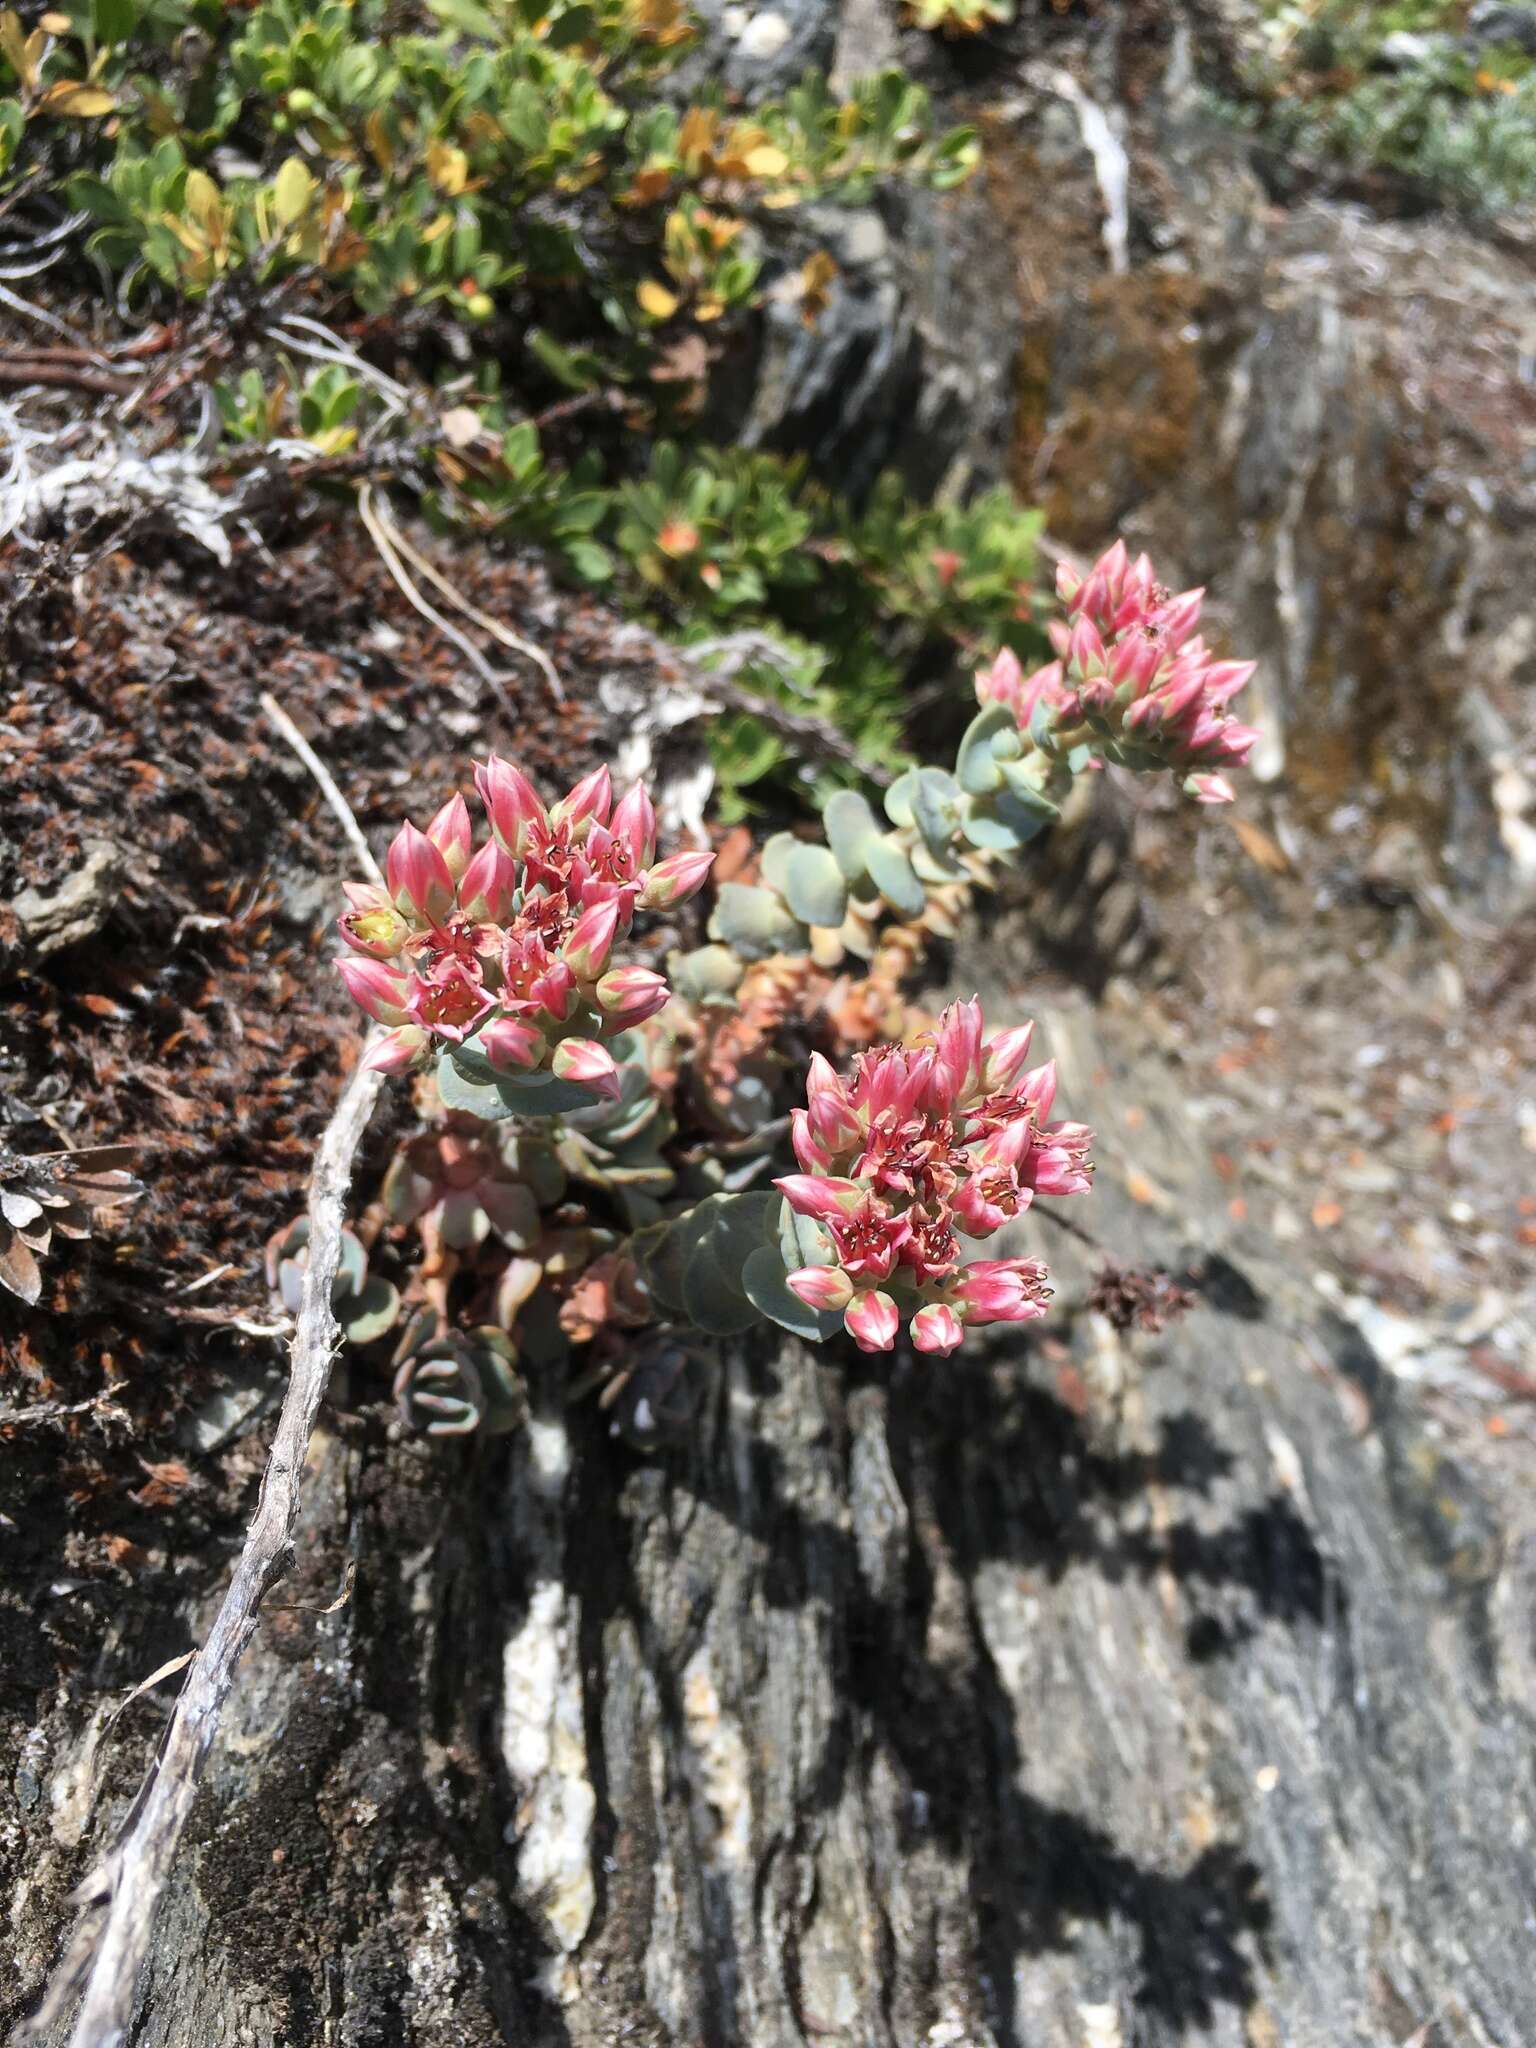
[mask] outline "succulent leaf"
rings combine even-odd
[[[346,1341],[356,1345],[367,1344],[386,1334],[399,1318],[400,1298],[395,1286],[377,1275],[369,1275],[359,1289],[350,1289],[333,1300],[334,1310]]]
[[[917,786],[917,770],[908,769],[885,791],[884,806],[888,818],[892,824],[901,829],[911,829],[915,822],[914,800]]]
[[[686,953],[672,953],[668,960],[668,977],[676,993],[689,1001],[702,1002],[727,996],[739,985],[743,971],[743,960],[726,945],[710,944]]]
[[[786,1271],[777,1248],[763,1245],[751,1254],[742,1270],[741,1283],[750,1304],[762,1316],[808,1341],[825,1341],[841,1327],[843,1319],[839,1312],[813,1309],[797,1297],[786,1284]]]
[[[961,792],[954,778],[940,768],[922,768],[915,776],[911,806],[915,823],[924,843],[933,854],[940,855],[949,848],[959,821],[958,802]]]
[[[783,879],[780,886],[791,911],[806,925],[835,929],[841,925],[846,914],[848,892],[846,882],[835,856],[824,846],[802,843],[797,844],[785,863]]]
[[[739,1334],[752,1327],[759,1319],[758,1311],[741,1291],[737,1280],[722,1267],[712,1244],[707,1239],[695,1246],[684,1273],[683,1308],[690,1322],[708,1334],[722,1336]]]
[[[789,862],[803,843],[792,833],[782,831],[769,836],[760,853],[759,866],[763,882],[771,889],[782,895],[786,893],[786,880]]]
[[[984,707],[970,723],[961,741],[957,756],[955,773],[961,788],[971,796],[987,796],[1002,787],[1002,773],[994,754],[993,743],[1002,733],[1013,730],[1013,714],[1006,704],[995,702]]]
[[[912,866],[906,851],[894,835],[886,834],[877,839],[868,850],[867,865],[870,877],[892,908],[904,916],[916,917],[923,911],[926,893]]]
[[[750,960],[766,958],[778,952],[803,950],[806,942],[805,929],[772,890],[746,884],[728,883],[721,885],[710,924],[711,934],[724,940],[742,958]]]
[[[827,842],[845,879],[851,884],[858,882],[866,874],[866,856],[869,845],[880,836],[880,826],[867,800],[858,791],[840,790],[830,795],[823,809],[822,820]]]

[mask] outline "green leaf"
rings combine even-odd
[[[1011,796],[1024,811],[1048,822],[1059,816],[1059,807],[1039,786],[1037,779],[1040,772],[1039,756],[1021,762],[1004,764],[1002,772]]]
[[[916,787],[916,770],[908,770],[886,789],[884,800],[884,808],[891,823],[899,828],[911,828],[915,822],[913,803]]]
[[[515,1114],[513,1106],[507,1102],[497,1084],[474,1081],[467,1077],[447,1052],[440,1055],[436,1071],[437,1086],[445,1108],[470,1114],[487,1121],[503,1120]]]
[[[735,1281],[721,1265],[711,1244],[706,1241],[696,1246],[686,1266],[683,1282],[683,1310],[695,1326],[711,1335],[726,1336],[741,1334],[759,1321],[759,1313]]]
[[[542,1117],[591,1108],[597,1098],[589,1088],[541,1073],[520,1077],[497,1076],[471,1041],[439,1056],[436,1074],[438,1088],[446,1108],[461,1110],[487,1121],[503,1120],[511,1116]]]
[[[880,837],[880,826],[866,798],[855,790],[838,790],[830,796],[823,808],[822,820],[827,842],[845,879],[852,885],[865,876],[867,854],[870,844]]]
[[[394,1286],[379,1276],[371,1275],[365,1282],[360,1292],[348,1292],[334,1301],[333,1308],[345,1339],[355,1345],[367,1344],[386,1334],[394,1325],[398,1317],[400,1298]]]
[[[835,1311],[818,1311],[800,1300],[787,1285],[785,1265],[777,1248],[763,1245],[751,1253],[742,1269],[741,1284],[748,1301],[759,1314],[807,1341],[825,1342],[843,1326],[842,1314]]]
[[[968,879],[968,871],[962,862],[949,851],[936,854],[920,841],[910,849],[909,855],[914,871],[924,883],[934,887]]]
[[[337,1273],[333,1286],[347,1292],[357,1292],[365,1285],[367,1274],[367,1255],[361,1243],[349,1230],[342,1233]],[[303,1224],[302,1238],[294,1237],[290,1242],[308,1244],[308,1220],[300,1219]]]
[[[692,1002],[700,1002],[729,995],[740,983],[743,972],[742,960],[729,947],[713,943],[686,953],[672,953],[668,960],[668,976],[674,991]]]
[[[613,574],[613,562],[609,551],[601,545],[586,539],[574,539],[564,543],[563,551],[573,570],[587,582],[600,583],[610,580]]]
[[[828,1231],[814,1219],[802,1215],[781,1197],[779,1214],[774,1233],[781,1266],[787,1271],[809,1265],[828,1266],[836,1263],[835,1247]]]
[[[532,328],[524,334],[524,342],[550,376],[570,390],[583,391],[595,388],[602,380],[603,366],[599,358],[587,350],[573,350],[560,343],[541,328]]]
[[[430,0],[432,12],[449,27],[489,42],[498,42],[503,40],[494,16],[476,0]]]
[[[926,767],[917,772],[913,783],[912,806],[915,824],[929,850],[936,855],[942,854],[950,845],[958,823],[958,802],[961,792],[954,778],[940,768]]]
[[[995,701],[983,708],[971,722],[962,738],[957,756],[955,773],[962,790],[973,796],[989,795],[1002,787],[1002,773],[993,753],[993,741],[1003,732],[1016,729],[1013,714],[1007,705]]]
[[[847,885],[837,860],[826,847],[799,842],[789,856],[781,885],[790,909],[805,925],[835,929],[842,925],[847,911]]]
[[[806,943],[805,929],[772,891],[751,885],[726,882],[720,887],[709,927],[710,935],[724,940],[740,957],[750,960],[767,958],[776,953],[802,951]]]
[[[962,817],[962,831],[970,844],[979,849],[1005,856],[1013,854],[1039,834],[1048,822],[1046,818],[1025,808],[1004,791],[984,804],[970,803]]]
[[[772,890],[784,896],[789,862],[802,843],[793,833],[781,831],[771,835],[762,846],[759,863],[760,871],[764,883]]]
[[[866,863],[869,876],[889,904],[902,915],[912,917],[920,915],[926,904],[926,892],[900,842],[893,835],[883,835],[874,842],[868,851]]]
[[[91,0],[91,21],[92,31],[99,44],[120,45],[129,38],[135,25],[137,11],[133,0]]]

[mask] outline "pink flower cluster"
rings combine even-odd
[[[1026,1070],[1033,1025],[1005,1031],[984,1043],[980,1003],[974,1000],[947,1008],[931,1040],[909,1049],[885,1044],[859,1056],[846,1081],[818,1054],[810,1062],[807,1106],[792,1111],[793,1144],[802,1172],[776,1181],[793,1210],[819,1224],[829,1236],[836,1263],[806,1266],[787,1275],[787,1285],[811,1307],[843,1312],[846,1327],[864,1351],[891,1350],[903,1315],[918,1350],[948,1355],[960,1343],[965,1325],[1031,1319],[1044,1314],[1046,1270],[1039,1262],[1019,1258],[961,1263],[961,1238],[984,1239],[1029,1207],[1036,1194],[1067,1195],[1088,1190],[1090,1131],[1080,1123],[1048,1123],[1056,1086],[1054,1063]]]
[[[638,782],[616,806],[607,768],[598,768],[548,809],[519,769],[493,755],[474,775],[493,835],[476,851],[469,809],[456,793],[422,831],[407,821],[388,850],[385,886],[347,884],[349,908],[338,923],[348,950],[337,963],[349,991],[367,1015],[390,1028],[369,1063],[392,1073],[423,1065],[431,1054],[475,1035],[487,1061],[512,1077],[540,1070],[617,1098],[620,1077],[604,1041],[654,1015],[670,997],[664,977],[644,967],[611,964],[615,947],[628,933],[637,909],[664,910],[701,887],[714,855],[689,850],[655,862],[656,819],[649,793]]]
[[[1008,703],[1027,734],[1039,706],[1046,706],[1058,727],[1086,724],[1090,733],[1125,744],[1132,765],[1164,765],[1184,777],[1187,793],[1206,803],[1230,802],[1234,793],[1220,770],[1244,764],[1259,734],[1231,718],[1226,707],[1254,673],[1254,662],[1216,661],[1196,633],[1205,593],[1198,589],[1174,595],[1158,583],[1147,555],[1131,560],[1123,542],[1117,541],[1082,578],[1062,564],[1057,571],[1057,588],[1068,615],[1048,628],[1058,659],[1027,676],[1008,649],[976,679],[978,699]]]

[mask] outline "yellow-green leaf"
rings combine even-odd
[[[315,180],[306,165],[298,157],[289,157],[280,167],[273,181],[272,202],[276,220],[281,227],[291,226],[305,212],[315,188]]]
[[[780,177],[788,168],[789,160],[784,151],[772,144],[765,144],[750,150],[745,159],[746,167],[754,177]]]
[[[211,241],[216,227],[222,224],[222,208],[220,191],[214,180],[202,170],[194,168],[187,175],[184,190],[184,203],[186,211],[201,227]]]
[[[79,81],[56,81],[46,92],[41,102],[43,111],[75,118],[98,118],[114,111],[116,103],[111,93],[102,88]]]
[[[649,316],[658,320],[667,320],[676,312],[679,302],[676,296],[656,280],[644,280],[638,288],[636,296],[639,306]]]

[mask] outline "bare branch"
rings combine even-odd
[[[201,1652],[195,1657],[154,1762],[117,1843],[74,1895],[82,1914],[40,2012],[27,2028],[33,2038],[56,2023],[80,1996],[69,2048],[123,2048],[132,2022],[139,1973],[150,1948],[157,1912],[241,1656],[253,1633],[264,1598],[291,1566],[305,1456],[340,1335],[330,1302],[339,1261],[352,1164],[378,1096],[382,1078],[363,1059],[348,1080],[321,1140],[309,1186],[309,1254],[290,1352],[290,1377],[255,1512],[232,1580]],[[275,701],[265,698],[265,712],[311,770],[372,872],[378,872],[344,797]]]
[[[417,550],[381,511],[387,522],[392,546],[422,574],[464,614],[508,648],[523,655],[539,667],[557,701],[564,703],[565,693],[554,664],[542,648],[476,607],[422,554]]]
[[[139,1972],[148,1953],[157,1911],[241,1656],[254,1631],[265,1594],[290,1570],[305,1456],[340,1335],[329,1302],[340,1256],[345,1200],[354,1160],[382,1082],[361,1061],[347,1084],[321,1141],[311,1182],[309,1257],[291,1353],[291,1375],[257,1505],[235,1573],[201,1653],[193,1662],[152,1769],[132,1808],[123,1837],[77,1889],[81,1917],[41,2011],[28,2027],[33,2037],[55,2024],[79,1992],[82,1997],[69,2048],[123,2048],[132,2020]]]
[[[458,648],[484,682],[492,688],[508,717],[516,723],[518,711],[507,690],[505,680],[468,638],[425,598],[413,582],[394,544],[394,530],[381,516],[372,496],[372,486],[365,483],[358,491],[359,514],[386,568],[408,602]]]

